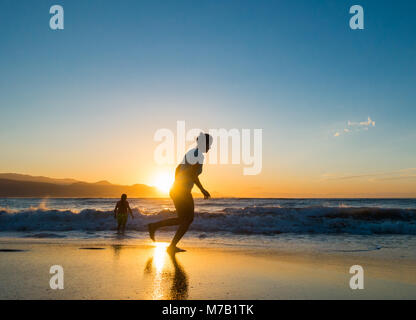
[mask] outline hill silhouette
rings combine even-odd
[[[80,181],[73,179],[58,179],[41,176],[33,176],[25,174],[9,173],[0,173],[0,179],[4,179],[18,181],[23,181],[40,182],[58,184],[70,184],[75,183]]]
[[[128,186],[112,184],[107,181],[100,181],[96,183],[91,183],[83,182],[72,179],[56,179],[45,177],[35,177],[27,175],[13,174],[0,174],[0,197],[63,197],[98,198],[111,197],[118,198],[122,193],[126,193],[130,197],[162,197],[163,195],[154,187],[148,186],[144,184],[137,184]]]

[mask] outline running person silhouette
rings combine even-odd
[[[154,223],[150,223],[148,227],[150,238],[155,242],[155,234],[156,230],[162,227],[180,225],[167,250],[172,253],[186,251],[176,246],[177,244],[187,231],[194,218],[194,202],[191,192],[195,183],[206,199],[211,197],[209,193],[202,185],[198,177],[202,172],[204,157],[203,153],[207,153],[211,146],[213,140],[212,135],[201,133],[197,139],[197,147],[187,152],[182,162],[177,167],[175,173],[175,180],[170,192],[170,196],[174,203],[178,217],[167,219]]]

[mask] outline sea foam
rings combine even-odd
[[[195,219],[190,230],[214,233],[221,232],[226,233],[276,235],[282,233],[311,234],[355,234],[359,235],[386,234],[401,234],[416,235],[416,209],[371,208],[367,207],[358,208],[340,207],[313,207],[285,208],[265,206],[254,206],[242,208],[227,208],[214,212],[208,212],[200,211],[195,213]],[[88,209],[78,211],[45,209],[13,210],[0,209],[0,231],[36,231],[40,232],[69,231],[98,231],[115,230],[115,222],[112,211]],[[128,230],[146,231],[148,223],[175,216],[175,212],[165,209],[156,213],[148,213],[134,208],[135,220],[128,220]]]

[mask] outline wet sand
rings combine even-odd
[[[282,249],[227,247],[200,247],[197,242],[186,241],[182,244],[189,250],[172,257],[165,253],[165,243],[154,244],[143,240],[124,242],[92,241],[51,239],[34,241],[30,239],[0,239],[0,299],[416,299],[416,262],[411,259],[393,259],[377,253],[364,253],[358,254],[336,253],[331,254],[305,250],[289,251]],[[364,290],[351,290],[349,286],[349,267],[357,264],[364,268]],[[48,284],[52,276],[49,272],[51,265],[61,265],[64,270],[64,290],[52,290]]]

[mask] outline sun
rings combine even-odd
[[[159,172],[155,177],[153,181],[153,185],[162,192],[164,193],[168,193],[174,181],[174,175],[167,172]]]

